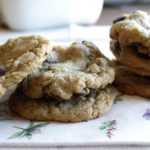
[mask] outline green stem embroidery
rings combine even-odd
[[[112,133],[116,130],[116,124],[117,124],[116,120],[110,120],[112,121],[103,122],[99,129],[102,130],[106,130],[106,136],[109,138],[113,137],[111,136],[115,134]]]
[[[10,137],[7,138],[9,139],[13,139],[17,138],[26,137],[29,139],[31,139],[33,133],[35,133],[38,129],[39,128],[44,127],[50,123],[40,123],[36,124],[35,122],[29,122],[29,125],[25,128],[14,126],[13,127],[18,129],[22,131],[18,131],[10,136]]]

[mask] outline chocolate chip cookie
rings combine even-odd
[[[134,12],[130,14],[126,14],[119,18],[115,20],[110,32],[110,36],[111,38],[116,40],[119,41],[120,45],[124,46],[125,45],[132,46],[136,46],[139,53],[141,53],[145,54],[149,56],[150,54],[150,14],[147,13],[143,11],[134,11]]]
[[[80,94],[75,94],[67,101],[60,101],[53,98],[54,97],[41,98],[37,100],[36,101],[23,95],[23,93],[19,92],[17,94],[17,92],[12,95],[9,100],[9,103],[11,110],[19,115],[24,118],[32,120],[45,121],[52,121],[71,122],[75,122],[87,120],[96,118],[102,115],[108,111],[111,107],[115,98],[119,95],[119,93],[116,88],[115,88],[111,86],[108,86],[104,89],[90,89],[89,93],[85,96]]]
[[[125,67],[123,66],[118,66],[116,70],[115,85],[117,86],[119,90],[125,94],[133,95],[137,95],[145,97],[150,97],[150,77],[143,77],[136,74],[135,74]]]
[[[43,63],[41,68],[37,69],[33,74],[23,81],[22,86],[24,94],[28,97],[34,99],[42,98],[45,95],[51,96],[57,98],[57,99],[66,101],[71,99],[74,94],[81,94],[85,96],[89,94],[90,89],[100,89],[98,88],[104,89],[107,84],[111,84],[113,82],[115,75],[115,70],[112,66],[111,63],[100,51],[93,43],[85,41],[79,43],[75,42],[68,47],[54,47],[52,51],[49,55],[47,60]]]
[[[52,49],[51,42],[48,40],[42,37],[38,36],[28,36],[26,37],[21,37],[14,39],[12,39],[8,40],[5,44],[1,45],[0,46],[0,97],[4,95],[5,93],[11,89],[16,85],[22,81],[28,75],[32,73],[34,69],[35,69],[40,65],[41,65],[44,60],[45,60],[47,55],[51,50]]]
[[[150,60],[149,56],[145,54],[139,53],[136,47],[132,46],[124,46],[120,44],[117,40],[112,40],[110,44],[110,48],[113,53],[116,57],[118,61],[124,65],[137,74],[144,76],[150,76]]]

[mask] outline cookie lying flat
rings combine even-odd
[[[115,84],[121,92],[122,92],[126,94],[133,95],[137,95],[145,97],[150,97],[150,77],[145,77],[139,76],[135,74],[130,71],[126,68],[126,67],[121,66],[117,67],[117,68],[115,80]]]
[[[55,47],[50,54],[47,60],[43,63],[42,68],[35,71],[35,73],[30,76],[24,81],[22,85],[23,91],[27,97],[29,97],[33,99],[37,99],[43,97],[46,93],[46,95],[50,95],[59,98],[63,100],[69,100],[73,94],[81,94],[85,95],[89,94],[89,89],[104,88],[108,84],[112,83],[114,79],[115,73],[115,69],[111,65],[110,61],[102,55],[98,48],[93,44],[89,42],[85,42],[79,43],[74,43],[68,48]]]
[[[118,61],[130,69],[134,72],[140,75],[145,76],[150,76],[150,61],[149,56],[148,56],[144,54],[139,54],[136,48],[137,47],[132,46],[128,46],[124,47],[117,41],[116,40],[112,40],[110,44],[110,48],[111,50],[118,60]]]
[[[138,52],[150,55],[150,15],[143,11],[136,11],[130,14],[123,15],[122,17],[115,20],[110,32],[110,36],[111,38],[119,41],[121,45],[136,45],[138,49]]]
[[[32,120],[45,121],[52,121],[71,122],[75,122],[87,120],[96,118],[102,115],[108,111],[111,107],[115,98],[119,95],[119,93],[116,88],[112,87],[113,86],[109,86],[102,90],[99,89],[95,90],[90,90],[89,94],[86,96],[78,95],[74,95],[69,101],[61,102],[53,99],[53,97],[48,97],[48,99],[44,98],[36,100],[36,101],[32,99],[26,97],[21,94],[17,93],[13,94],[10,98],[9,103],[11,110],[19,115],[24,118]]]
[[[3,96],[3,95],[17,84],[21,82],[26,76],[33,72],[33,70],[37,68],[38,66],[42,64],[42,62],[46,59],[46,55],[48,54],[51,49],[51,43],[46,39],[42,37],[38,36],[30,36],[26,37],[20,37],[16,39],[14,39],[8,40],[5,44],[1,45],[0,46],[0,97]]]

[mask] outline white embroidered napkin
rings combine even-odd
[[[0,104],[0,146],[74,146],[84,145],[88,146],[97,145],[118,145],[122,144],[126,146],[130,144],[143,145],[150,145],[150,103],[149,99],[133,96],[123,96],[116,100],[112,108],[108,113],[101,117],[97,119],[91,120],[86,122],[74,123],[67,123],[45,122],[32,122],[12,117],[11,114],[7,108],[7,104],[5,103]],[[1,31],[0,32],[1,33],[0,42],[4,41],[8,38],[22,35],[35,34],[39,34],[48,36],[50,38],[55,40],[57,44],[66,44],[70,44],[71,41],[76,40],[90,40],[99,46],[102,52],[109,58],[113,58],[113,56],[109,49],[109,27],[84,27],[72,25],[70,28],[55,30],[57,31],[37,31],[25,33],[21,33]]]
[[[126,145],[133,144],[150,145],[150,138],[149,140],[150,132],[150,100],[134,96],[122,96],[116,100],[111,110],[106,114],[100,118],[84,122],[76,123],[67,123],[45,122],[32,122],[12,117],[11,114],[7,108],[7,103],[0,103],[0,128],[3,130],[0,130],[0,146],[21,146],[22,144],[25,146],[56,146],[89,145],[119,145],[121,144]]]

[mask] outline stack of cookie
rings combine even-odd
[[[22,37],[12,40],[10,40],[3,45],[0,46],[0,67],[1,65],[0,74],[1,72],[0,81],[0,96],[4,95],[16,85],[17,85],[17,90],[9,97],[9,105],[12,111],[27,119],[34,120],[48,120],[53,121],[74,122],[96,118],[108,111],[111,107],[116,96],[118,96],[118,92],[116,88],[110,85],[114,81],[115,75],[115,70],[112,66],[111,62],[105,57],[101,53],[95,45],[89,42],[84,41],[80,43],[73,43],[68,47],[56,46],[52,48],[50,41],[40,36],[30,36],[28,37]]]
[[[111,50],[116,57],[118,61],[115,83],[120,90],[124,93],[134,95],[136,94],[140,96],[146,97],[150,97],[150,15],[145,12],[141,11],[136,11],[132,13],[124,15],[121,17],[115,20],[110,32],[110,36],[112,39],[110,43],[110,46]]]

